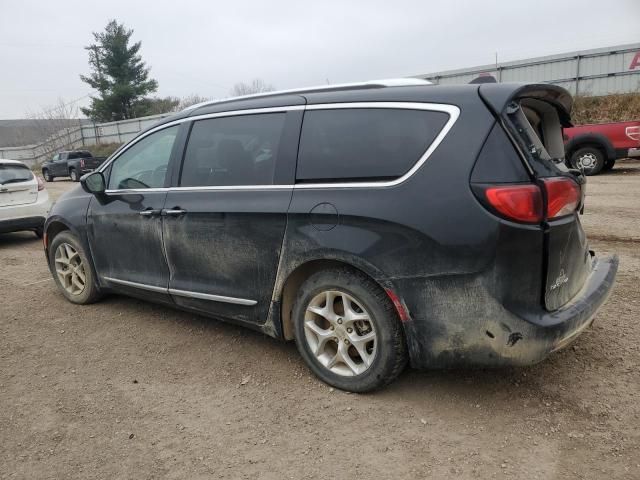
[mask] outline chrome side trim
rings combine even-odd
[[[104,276],[101,278],[110,282],[127,286],[155,292],[163,293],[191,298],[221,302],[241,305],[252,306],[257,304],[257,301],[253,300],[217,295],[189,291],[155,286]]]
[[[172,187],[168,190],[173,191],[198,191],[205,190],[203,191],[212,190],[232,191],[253,190],[284,190],[291,189],[295,186],[291,185],[240,185],[236,186],[203,186],[181,187]]]
[[[169,288],[168,291],[171,295],[183,296],[184,297],[228,303],[249,306],[256,305],[257,301],[253,300],[231,297],[187,291]]]
[[[254,185],[181,187],[115,190],[106,190],[106,194],[118,194],[181,191],[245,191],[268,190],[305,189],[362,188],[384,188],[396,186],[406,181],[417,172],[445,138],[460,116],[460,108],[454,105],[444,104],[413,102],[352,102],[350,103],[341,103],[287,106],[222,112],[183,118],[157,127],[136,138],[112,159],[100,167],[99,171],[103,171],[125,151],[141,139],[154,132],[185,122],[204,119],[251,114],[284,112],[291,110],[319,110],[361,108],[379,108],[423,110],[447,113],[449,118],[442,129],[428,148],[412,167],[402,176],[393,180],[368,182],[364,181],[329,183],[315,183],[288,185]]]
[[[135,189],[109,189],[105,190],[105,194],[127,194],[144,193],[165,192],[169,191],[169,188],[157,188]]]
[[[119,284],[123,285],[142,289],[157,292],[163,293],[167,293],[167,288],[138,283],[138,282],[127,281],[104,276],[103,279],[113,283]]]

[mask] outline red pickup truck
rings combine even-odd
[[[631,121],[627,122],[620,122],[582,125],[563,129],[566,158],[570,167],[581,169],[587,175],[595,175],[604,170],[610,170],[614,166],[616,159],[632,157],[640,157],[640,121]]]

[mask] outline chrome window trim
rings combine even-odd
[[[128,144],[123,147],[122,150],[117,151],[115,156],[104,163],[99,167],[98,171],[102,172],[126,151],[138,142],[149,135],[161,130],[167,128],[187,122],[205,119],[254,114],[267,113],[278,113],[297,110],[304,110],[305,105],[295,105],[293,106],[272,107],[264,108],[250,109],[220,112],[186,117],[172,121],[154,128],[135,138]]]
[[[415,102],[356,102],[345,104],[341,103],[309,105],[305,108],[309,110],[339,109],[350,108],[381,108],[400,109],[419,110],[443,112],[448,114],[449,118],[439,133],[423,154],[409,170],[403,175],[393,180],[385,181],[368,181],[347,182],[295,184],[294,189],[316,189],[339,188],[380,188],[393,187],[402,184],[417,172],[445,138],[457,120],[460,114],[460,110],[457,106],[446,104],[423,103]]]
[[[185,191],[242,191],[265,190],[310,189],[361,188],[383,188],[394,187],[403,183],[416,173],[446,137],[460,116],[460,108],[454,105],[448,104],[413,102],[346,102],[344,103],[335,103],[273,107],[231,111],[206,114],[182,118],[157,127],[136,138],[107,163],[103,164],[98,171],[102,172],[123,153],[136,143],[147,136],[163,129],[186,122],[215,118],[243,115],[266,113],[276,113],[297,110],[322,110],[364,108],[378,108],[420,110],[441,112],[449,114],[449,118],[439,133],[423,154],[407,172],[394,180],[384,181],[365,181],[322,183],[305,183],[290,185],[248,185],[226,186],[204,186],[114,190],[106,190],[106,194],[120,194],[154,192]]]
[[[219,295],[208,294],[156,286],[130,281],[103,276],[102,279],[113,283],[145,290],[161,293],[199,299],[235,304],[249,306],[257,305],[257,301],[253,300]]]

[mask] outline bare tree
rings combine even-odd
[[[27,114],[32,127],[40,141],[35,153],[37,162],[40,162],[51,156],[56,152],[63,149],[75,147],[82,140],[81,129],[81,123],[79,109],[76,102],[65,102],[63,99],[59,98],[56,104],[45,108],[38,112]]]
[[[242,82],[236,83],[231,91],[231,96],[241,96],[274,91],[275,89],[273,85],[267,83],[263,80],[259,78],[254,78],[250,83],[246,83]]]
[[[180,111],[188,107],[211,100],[211,98],[201,96],[197,94],[192,94],[182,98],[177,106],[176,111]]]

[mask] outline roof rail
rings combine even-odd
[[[354,88],[364,88],[387,87],[429,85],[433,82],[420,78],[393,78],[391,79],[384,79],[361,82],[348,83],[316,86],[259,93],[207,101],[192,105],[182,110],[184,112],[196,109],[205,106],[232,101],[256,98],[276,95],[298,93],[308,93],[339,90]]]

